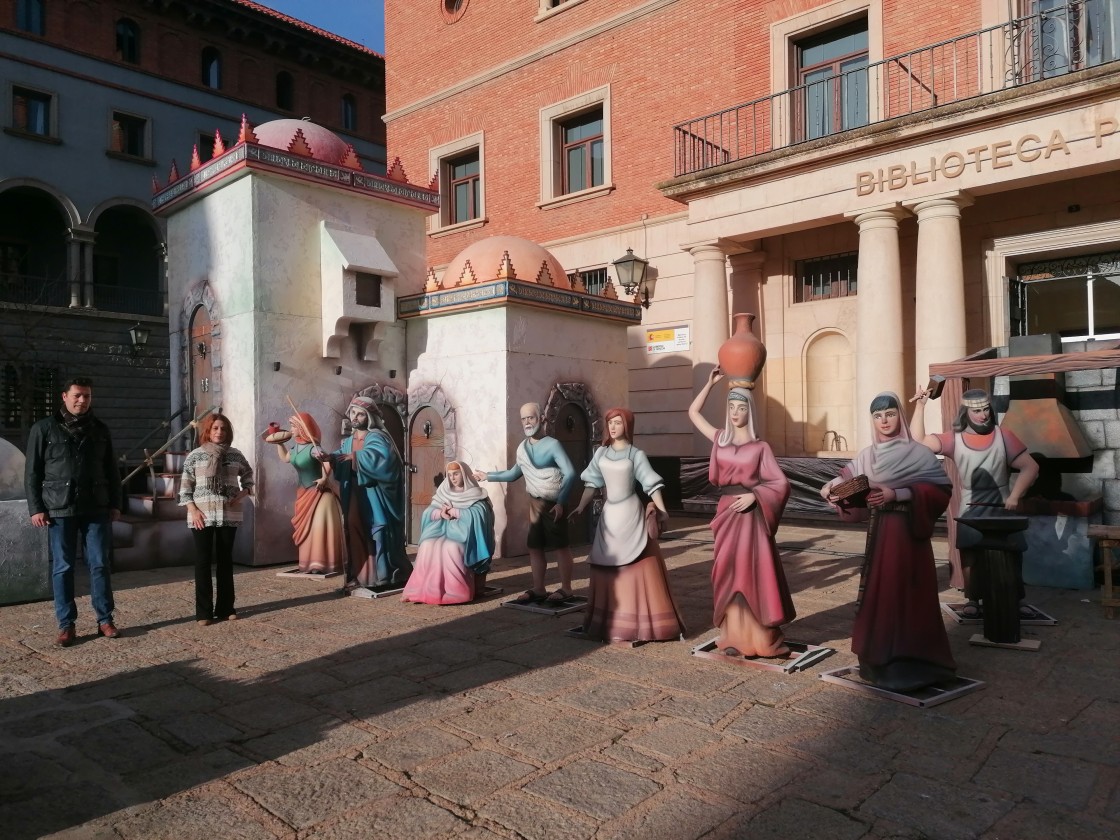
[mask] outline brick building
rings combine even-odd
[[[0,0],[0,92],[3,96],[0,151],[0,435],[22,446],[29,425],[55,406],[62,377],[87,374],[96,378],[98,411],[110,423],[122,450],[135,444],[170,414],[164,224],[151,213],[152,185],[166,183],[173,161],[183,175],[191,168],[193,143],[202,162],[210,158],[216,133],[233,143],[244,113],[252,124],[303,116],[330,128],[354,148],[365,171],[385,172],[384,59],[373,51],[247,0],[186,0],[179,2],[68,0]],[[128,330],[136,324],[150,332],[146,347],[133,348]]]
[[[1120,335],[1120,190],[1120,3],[1115,0],[966,0],[936,7],[893,0],[517,0],[420,4],[387,0],[387,137],[413,181],[439,174],[444,206],[429,222],[428,257],[437,274],[470,242],[495,234],[521,235],[547,246],[567,270],[598,282],[628,247],[648,262],[645,323],[630,329],[630,406],[638,415],[639,442],[651,455],[675,458],[706,455],[708,444],[693,433],[685,411],[729,332],[730,312],[754,312],[770,357],[759,390],[760,426],[780,456],[846,455],[867,442],[866,406],[879,389],[911,394],[932,363],[950,361],[1022,334],[1059,333],[1063,341],[1112,346]],[[1119,484],[1104,439],[1094,442],[1093,481]]]

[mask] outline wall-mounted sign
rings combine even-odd
[[[654,354],[676,352],[687,352],[690,348],[690,329],[687,325],[646,331],[646,354]]]

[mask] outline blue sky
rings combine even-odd
[[[383,0],[256,0],[262,4],[363,45],[384,55],[384,15]]]

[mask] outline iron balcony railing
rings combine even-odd
[[[94,307],[99,310],[140,315],[160,316],[164,314],[164,294],[158,290],[94,283],[92,287]]]
[[[679,177],[854,129],[1110,62],[1120,59],[1120,4],[1114,0],[1083,0],[1066,3],[1056,0],[1037,0],[1032,14],[879,61],[685,122],[674,127],[674,173]]]
[[[0,273],[0,302],[28,306],[38,305],[66,307],[71,303],[69,283],[60,278],[52,279],[44,277],[12,273]]]

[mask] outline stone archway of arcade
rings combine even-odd
[[[107,201],[90,211],[85,221],[69,197],[48,185],[23,179],[0,182],[0,435],[22,448],[31,425],[57,408],[59,386],[70,376],[88,376],[95,380],[99,415],[111,422],[118,451],[128,451],[169,414],[167,347],[168,343],[164,239],[159,223],[141,202],[125,198]],[[133,347],[130,330],[135,324],[147,331],[147,347]]]

